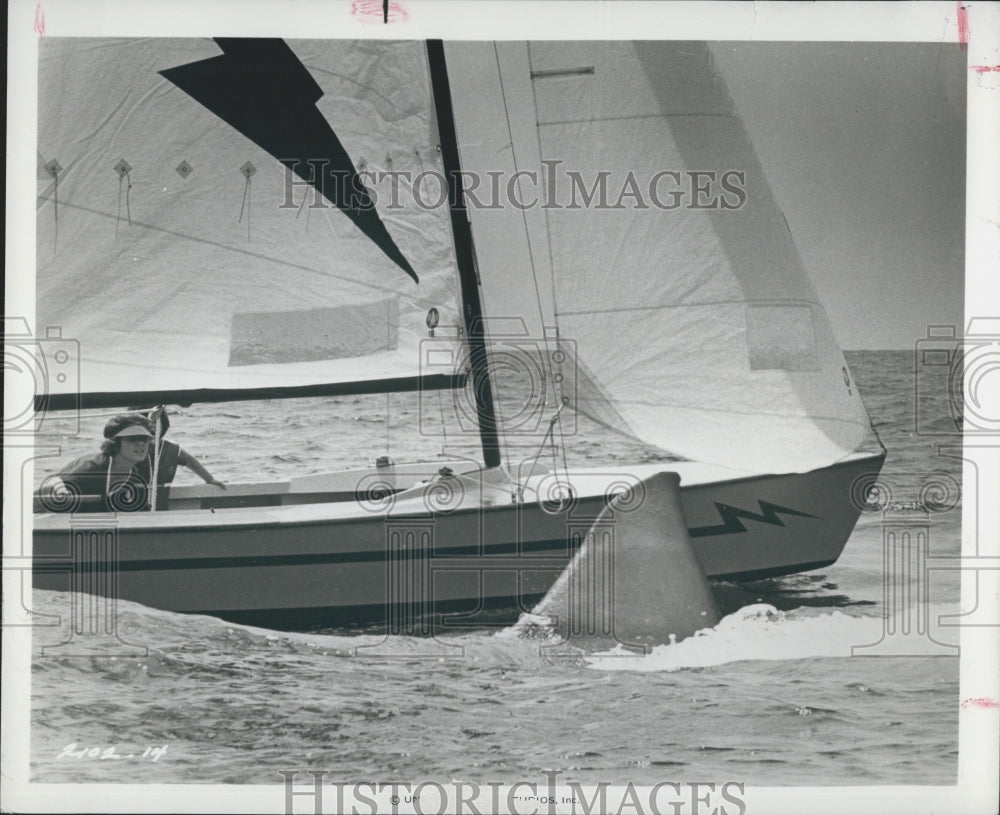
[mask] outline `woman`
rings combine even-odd
[[[98,454],[79,458],[64,467],[57,475],[66,491],[60,496],[56,488],[52,497],[66,509],[115,512],[146,510],[149,505],[150,466],[148,456],[153,433],[148,421],[139,413],[117,415],[108,421],[104,429],[104,441]]]
[[[190,469],[201,478],[205,483],[225,489],[226,485],[212,476],[210,472],[193,455],[174,443],[163,439],[171,424],[164,407],[151,409],[145,415],[150,423],[154,423],[158,418],[160,422],[160,436],[159,463],[150,466],[155,467],[156,479],[158,486],[168,485],[173,481],[178,465]],[[152,444],[149,453],[152,463],[153,455]],[[132,410],[146,410],[141,408],[132,408]]]

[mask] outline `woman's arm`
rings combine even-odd
[[[185,450],[181,450],[178,459],[178,463],[193,471],[207,483],[221,488],[226,490],[226,485],[214,478],[206,468],[189,452]]]

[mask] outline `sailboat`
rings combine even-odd
[[[88,513],[80,495],[52,494],[37,502],[34,524],[34,586],[129,599],[152,607],[283,629],[383,620],[396,632],[439,618],[474,626],[489,608],[526,610],[546,594],[612,499],[621,512],[642,501],[643,480],[667,468],[680,476],[680,503],[697,562],[709,579],[751,580],[821,568],[838,559],[883,461],[858,392],[706,43],[454,43],[245,40],[47,40],[39,44],[38,324],[59,327],[67,349],[79,348],[79,375],[52,377],[35,405],[45,411],[401,392],[467,394],[483,456],[398,464],[387,458],[353,470],[297,477],[281,483],[170,487],[163,511]],[[679,460],[591,469],[541,465],[538,449],[557,445],[571,414],[674,454]],[[492,374],[500,357],[536,365],[556,397],[532,426],[497,414]],[[520,205],[469,207],[464,185],[448,183],[463,171],[494,180]],[[545,200],[523,206],[534,182]],[[399,177],[413,181],[397,198]]]

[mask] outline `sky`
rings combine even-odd
[[[960,333],[964,322],[966,123],[966,54],[958,43],[868,42],[751,42],[712,42],[712,55],[740,114],[776,200],[785,217],[808,274],[843,349],[908,349],[927,335],[928,326],[955,325]],[[496,150],[507,140],[503,112],[497,113],[493,94],[474,99],[476,64],[473,58],[452,81],[462,96],[462,108],[479,105],[471,118],[477,131],[502,132]],[[521,299],[534,293],[510,291],[503,305],[512,313],[531,312]],[[492,160],[492,148],[471,163]],[[513,255],[502,262],[519,263]]]
[[[843,349],[909,348],[926,334],[927,325],[963,324],[965,185],[965,54],[957,44],[916,43],[728,43],[713,49],[719,69],[729,86],[821,301],[826,307]]]

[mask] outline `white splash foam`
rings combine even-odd
[[[721,620],[715,627],[703,630],[680,642],[656,647],[648,655],[635,655],[620,647],[587,658],[588,665],[598,670],[651,671],[675,671],[687,668],[702,668],[743,661],[760,660],[776,661],[820,657],[837,658],[857,656],[863,653],[875,655],[877,649],[867,647],[885,641],[888,626],[882,616],[853,616],[839,611],[807,616],[801,611],[781,612],[769,605],[759,604],[745,607]],[[953,634],[943,638],[938,631],[934,640],[925,636],[907,637],[900,654],[917,656],[941,651],[941,642],[950,642],[958,638]],[[933,605],[928,611],[930,620],[936,620],[938,615],[954,611],[954,607]],[[898,631],[903,629],[904,615],[899,615],[893,630]]]

